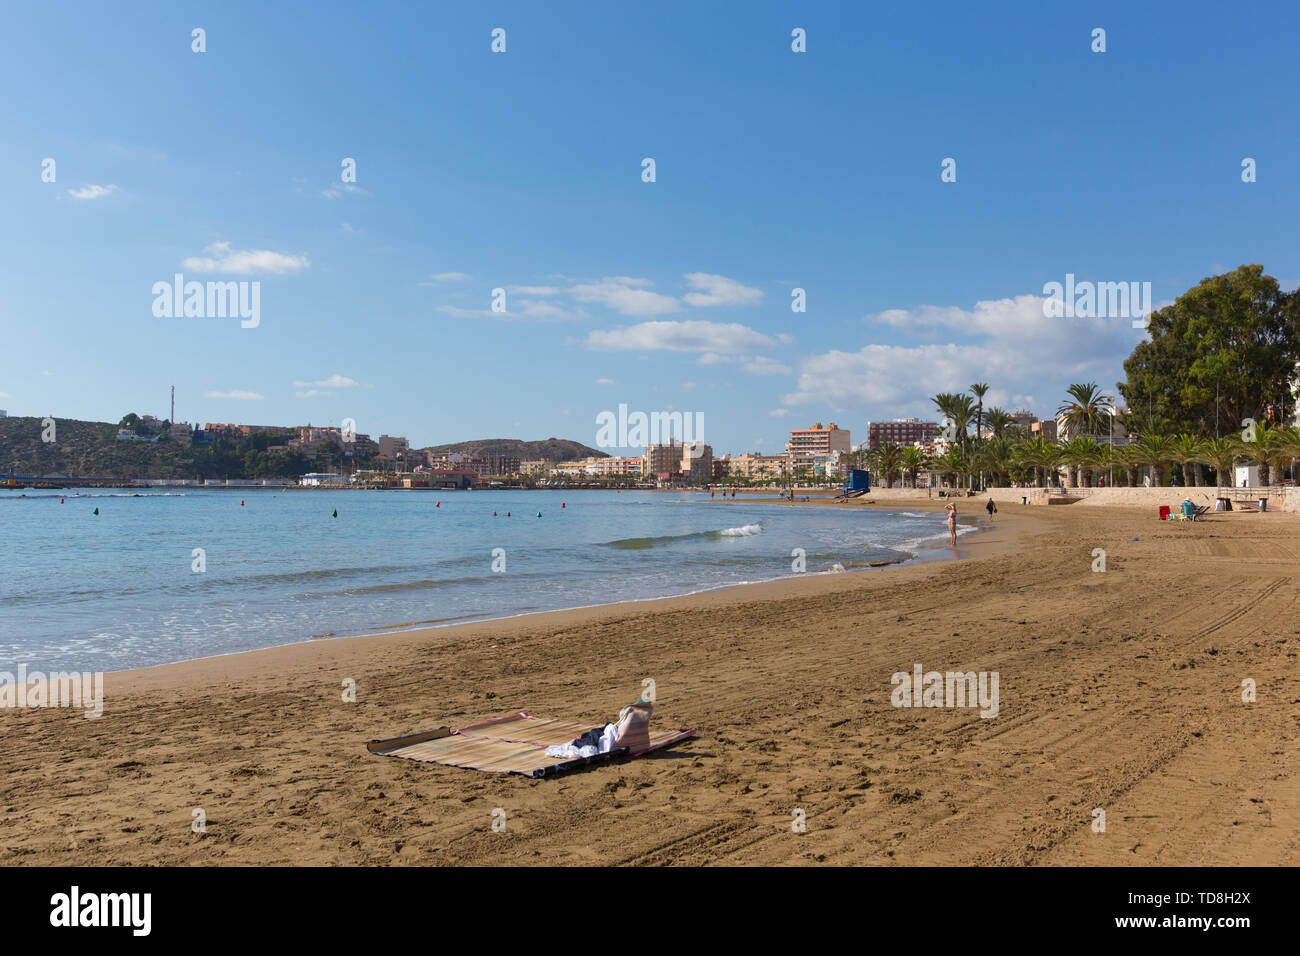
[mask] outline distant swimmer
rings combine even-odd
[[[335,509],[332,514],[333,519],[334,518],[338,518],[338,514],[337,509]]]

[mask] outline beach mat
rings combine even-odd
[[[650,732],[650,747],[635,753],[623,746],[595,756],[566,759],[546,756],[545,749],[550,746],[565,744],[598,727],[583,721],[539,717],[521,712],[453,730],[445,726],[435,730],[382,740],[370,740],[366,746],[369,753],[494,773],[515,773],[534,778],[560,773],[586,765],[626,757],[637,757],[672,745],[694,735],[695,730]]]

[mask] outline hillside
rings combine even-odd
[[[152,479],[294,478],[315,468],[314,462],[295,450],[271,454],[265,450],[272,438],[259,434],[237,442],[221,441],[195,446],[189,440],[164,437],[156,442],[117,441],[117,424],[55,418],[54,442],[42,442],[42,419],[33,417],[0,418],[0,472],[37,477],[61,476],[85,478]]]
[[[424,449],[436,455],[443,455],[455,453],[478,458],[497,455],[505,455],[526,460],[549,459],[555,461],[568,461],[594,457],[609,457],[606,453],[574,441],[551,437],[540,441],[526,441],[515,439],[482,439],[434,446]]]
[[[256,437],[233,444],[222,442],[201,446],[164,437],[156,443],[117,441],[117,424],[56,418],[54,443],[42,442],[42,419],[33,417],[0,418],[0,472],[39,477],[57,476],[124,478],[293,478],[323,466],[296,452],[266,454],[266,440]],[[434,446],[430,450],[437,454],[456,452],[469,456],[508,455],[522,460],[543,459],[567,461],[591,457],[607,457],[606,453],[574,441],[550,438],[538,442],[514,439],[486,439]]]
[[[65,475],[83,477],[148,478],[202,478],[196,471],[195,455],[189,444],[165,439],[154,443],[120,442],[116,440],[118,426],[114,424],[55,418],[54,442],[42,442],[43,419],[32,417],[11,417],[0,420],[0,471],[32,476]]]

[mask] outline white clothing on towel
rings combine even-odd
[[[578,738],[565,744],[548,746],[545,751],[546,756],[566,759],[575,759],[581,757],[592,757],[598,754],[608,753],[613,748],[617,733],[617,726],[610,722],[605,727],[597,746],[588,745],[580,747],[575,745]]]

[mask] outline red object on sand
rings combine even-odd
[[[1171,510],[1170,506],[1162,505],[1159,508],[1159,516],[1160,520],[1168,520]]]

